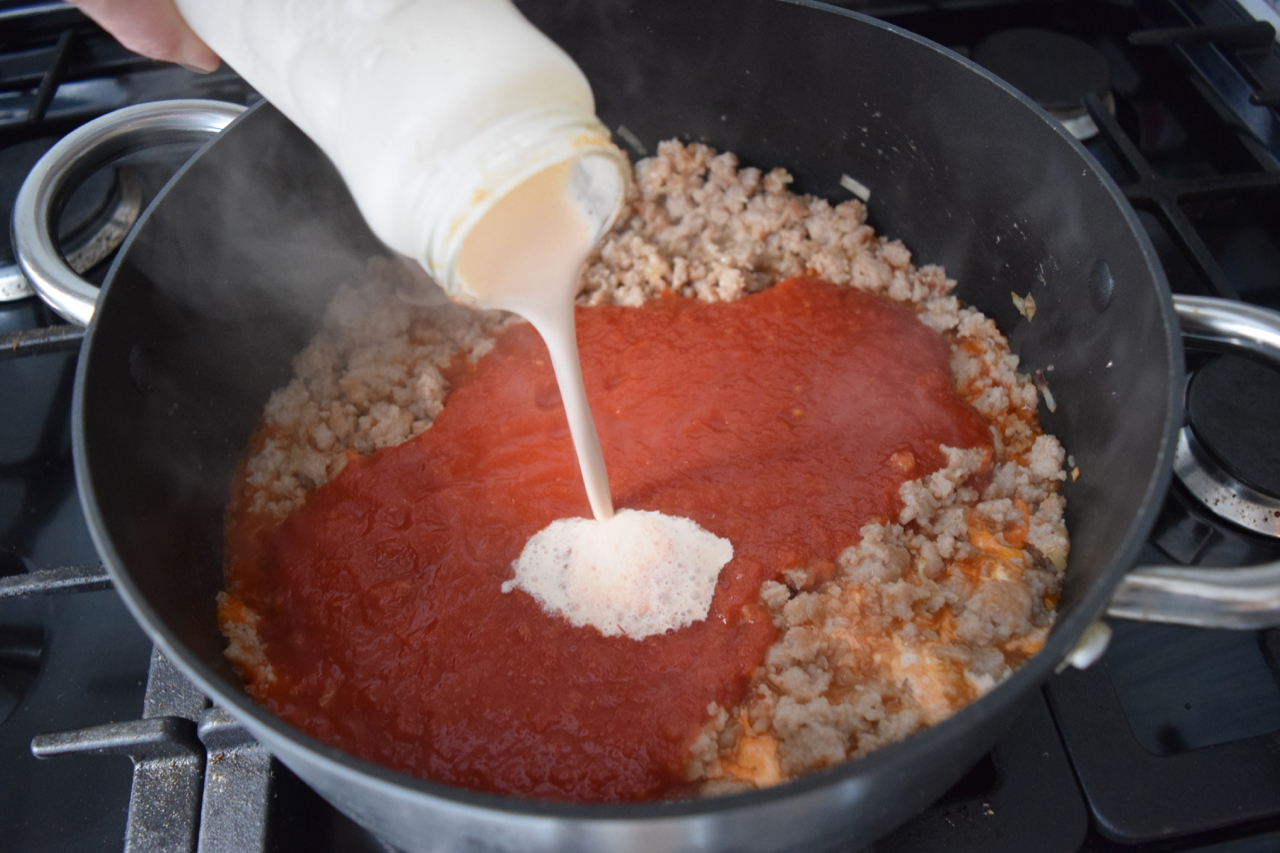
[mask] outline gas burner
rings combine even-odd
[[[973,51],[974,60],[1030,97],[1056,119],[1077,139],[1086,140],[1097,135],[1098,129],[1083,105],[1083,98],[1090,93],[1096,95],[1114,113],[1114,98],[1111,92],[1111,72],[1107,61],[1101,53],[1080,39],[1048,30],[1033,28],[1019,28],[998,32],[981,41]]]
[[[140,179],[131,167],[120,166],[100,171],[89,178],[72,194],[62,215],[59,232],[68,265],[79,274],[84,274],[112,255],[122,243],[143,210],[143,191]],[[34,295],[33,291],[14,261],[8,243],[0,243],[0,304]],[[10,210],[17,191],[17,186],[4,188]]]
[[[1280,538],[1280,448],[1274,443],[1274,428],[1280,417],[1280,373],[1246,359],[1224,355],[1200,367],[1189,380],[1187,392],[1187,423],[1181,431],[1174,459],[1174,472],[1181,483],[1211,512],[1223,519],[1269,537]]]

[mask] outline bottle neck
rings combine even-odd
[[[416,258],[455,301],[477,302],[458,273],[458,261],[464,245],[479,223],[512,192],[540,174],[557,167],[569,167],[568,194],[592,230],[593,243],[610,228],[625,200],[629,166],[625,157],[610,141],[608,131],[592,116],[570,111],[556,112],[541,110],[514,115],[498,123],[439,161],[419,189],[419,204],[412,212],[420,240],[416,248]]]

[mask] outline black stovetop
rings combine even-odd
[[[1252,853],[1280,848],[1280,631],[1225,632],[1113,621],[1113,639],[1102,661],[1085,671],[1067,670],[1035,694],[1009,733],[938,803],[872,847],[876,853],[1030,851],[1049,853]],[[1109,91],[1096,93],[1094,122],[1102,131],[1084,144],[1125,190],[1150,234],[1175,292],[1219,295],[1280,308],[1280,48],[1229,0],[1160,0],[1156,2],[937,0],[913,3],[843,3],[929,37],[978,60],[991,55],[982,46],[993,33],[1030,26],[1073,36],[1106,59]],[[0,598],[0,849],[17,852],[122,850],[134,774],[127,744],[99,742],[101,755],[78,754],[38,760],[30,747],[36,735],[134,721],[142,716],[153,649],[112,590],[104,589],[72,480],[69,419],[75,336],[32,342],[12,333],[57,326],[59,320],[30,297],[0,304],[0,438],[0,581],[13,587],[50,570],[88,565],[65,593]],[[256,96],[229,71],[203,78],[131,56],[70,8],[55,4],[35,11],[0,3],[0,204],[7,210],[26,169],[61,134],[99,113],[145,99],[198,96],[248,102]],[[1175,483],[1141,562],[1239,566],[1280,559],[1280,544],[1215,520]],[[374,851],[386,848],[339,815],[282,768],[272,767],[265,850]],[[1206,431],[1274,436],[1275,374],[1258,376],[1222,357],[1192,353],[1190,370],[1244,376],[1251,393],[1206,405]],[[1276,483],[1274,440],[1258,456],[1224,447],[1223,459],[1256,485]],[[174,161],[144,166],[146,191],[153,193]],[[210,829],[202,851],[243,849]],[[211,713],[195,702],[190,729]],[[97,215],[90,199],[81,218]]]

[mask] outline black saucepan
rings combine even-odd
[[[97,547],[135,616],[179,666],[314,788],[358,821],[404,850],[807,850],[838,839],[856,849],[929,804],[990,747],[1027,697],[1071,653],[1135,557],[1169,481],[1169,453],[1178,428],[1183,366],[1173,306],[1150,246],[1123,196],[1076,142],[1027,100],[966,60],[896,28],[829,7],[775,0],[582,0],[521,5],[525,13],[572,54],[594,83],[600,116],[619,136],[653,151],[658,141],[675,136],[737,152],[744,164],[788,167],[800,190],[842,201],[845,174],[871,189],[872,222],[881,233],[903,239],[920,263],[940,263],[960,282],[959,295],[999,321],[1027,370],[1050,369],[1057,411],[1041,411],[1045,429],[1060,436],[1081,471],[1065,488],[1073,549],[1056,625],[1043,651],[992,693],[940,724],[871,755],[767,791],[698,801],[620,806],[580,806],[523,801],[453,789],[388,771],[329,748],[270,716],[248,698],[224,657],[213,601],[222,583],[222,524],[230,477],[270,391],[288,381],[292,357],[315,331],[324,305],[338,283],[358,278],[366,256],[383,251],[364,225],[331,165],[306,138],[268,105],[247,112],[188,164],[157,201],[118,258],[92,321],[77,380],[74,435],[78,480]],[[1016,312],[1009,293],[1033,294],[1038,308],[1031,322]],[[404,109],[429,80],[404,82]]]

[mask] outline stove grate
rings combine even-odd
[[[1275,30],[1269,22],[1257,20],[1238,4],[1220,0],[1146,0],[1138,3],[1158,27],[1131,35],[1131,43],[1163,46],[1171,51],[1213,90],[1215,99],[1241,126],[1247,127],[1274,157],[1280,157],[1280,115],[1272,108],[1280,105],[1280,48],[1275,39]]]
[[[86,331],[83,327],[67,324],[57,325],[8,333],[0,335],[0,361],[31,355],[36,355],[60,352],[69,352],[78,350]]]
[[[34,571],[4,576],[0,576],[0,600],[7,598],[21,598],[48,594],[86,592],[113,588],[113,583],[104,566],[99,563],[40,569]]]
[[[1120,184],[1127,199],[1135,208],[1153,214],[1176,240],[1201,277],[1205,292],[1216,296],[1238,300],[1241,296],[1183,208],[1184,201],[1226,196],[1273,195],[1280,201],[1280,170],[1193,177],[1170,177],[1158,173],[1099,99],[1089,94],[1086,104],[1090,114],[1113,153],[1119,158],[1129,180]]]
[[[153,649],[141,719],[36,736],[30,746],[37,759],[68,755],[128,755],[134,767],[124,846],[126,853],[176,852],[182,853],[253,853],[268,850],[268,811],[273,799],[277,769],[275,761],[226,710],[213,706],[159,649]]]

